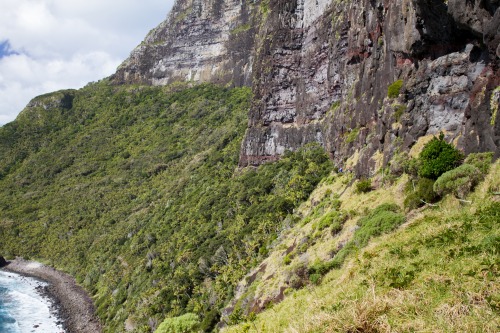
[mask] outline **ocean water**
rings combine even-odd
[[[20,275],[0,270],[0,332],[3,333],[56,333],[65,332],[57,316],[52,312],[50,307],[51,303],[50,299],[39,294],[35,288],[46,285],[45,283],[32,278],[24,277]]]

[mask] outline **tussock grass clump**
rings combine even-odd
[[[396,98],[399,96],[401,88],[402,88],[403,84],[403,80],[398,80],[389,85],[388,88],[388,97],[391,98]]]

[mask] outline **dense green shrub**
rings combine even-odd
[[[197,332],[196,328],[200,323],[197,315],[192,313],[188,313],[178,317],[168,318],[163,321],[156,330],[155,333],[186,333]]]
[[[431,179],[425,178],[419,178],[415,185],[413,182],[409,182],[407,186],[407,194],[404,201],[404,205],[406,209],[411,210],[422,206],[426,203],[433,203],[437,201],[439,197],[435,192],[433,188],[435,181]]]
[[[388,97],[391,98],[396,98],[399,96],[401,88],[402,88],[403,84],[403,80],[398,80],[389,85],[388,88]]]
[[[486,175],[489,171],[493,158],[494,153],[492,152],[486,152],[482,153],[473,153],[468,155],[464,161],[464,164],[469,164],[474,166],[480,170],[483,175]]]
[[[464,199],[476,185],[480,182],[483,176],[480,170],[475,166],[468,164],[464,164],[454,169],[446,172],[437,179],[433,187],[434,191],[438,194],[442,196],[446,194],[454,194],[456,197]]]
[[[211,331],[218,320],[220,310],[232,296],[239,280],[265,256],[280,231],[296,222],[290,215],[332,169],[332,164],[320,145],[309,145],[295,152],[289,152],[278,161],[255,168],[238,169],[238,160],[251,98],[251,88],[228,89],[206,83],[175,92],[169,87],[116,86],[102,82],[76,91],[72,109],[35,110],[43,119],[43,127],[33,129],[34,123],[18,121],[0,128],[0,171],[6,174],[0,181],[0,221],[16,221],[0,224],[0,253],[42,259],[74,275],[95,297],[97,312],[105,326],[104,332],[119,332],[128,316],[132,317],[139,327],[149,327],[150,320],[177,316],[188,312],[200,315],[204,331]]]
[[[367,178],[361,178],[356,184],[356,193],[366,193],[372,190],[372,186],[371,179]]]
[[[442,133],[439,138],[439,139],[435,137],[425,145],[419,157],[419,176],[435,180],[445,172],[453,169],[458,166],[463,158],[463,154],[451,145],[444,141],[444,136]]]

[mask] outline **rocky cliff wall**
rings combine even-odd
[[[498,1],[477,2],[449,1],[447,6],[442,0],[394,1],[336,1],[325,3],[305,0],[287,1],[270,1],[270,13],[260,31],[260,35],[269,36],[260,42],[254,63],[254,101],[247,134],[242,146],[240,165],[254,165],[277,158],[287,149],[292,150],[308,142],[316,141],[324,145],[337,165],[343,165],[348,156],[357,156],[352,163],[358,174],[370,174],[380,163],[380,156],[386,163],[396,151],[408,150],[420,137],[444,132],[449,141],[453,141],[466,152],[479,151],[498,151],[500,145],[498,113],[494,111],[498,104],[499,68],[498,40],[499,36]],[[388,98],[388,87],[399,79],[403,83],[399,96]],[[322,14],[312,17],[305,15],[308,11]]]
[[[209,82],[239,86],[251,84],[252,49],[255,23],[252,19],[251,13],[254,6],[252,1],[228,0],[177,0],[166,20],[150,32],[143,42],[133,50],[130,56],[118,69],[112,79],[116,83],[122,84],[133,83],[157,85],[164,85],[178,81]]]
[[[445,1],[439,0],[354,0],[350,1],[312,0],[178,0],[167,20],[149,34],[143,44],[136,48],[114,76],[116,83],[168,84],[177,80],[253,86],[254,96],[247,133],[241,149],[240,166],[254,165],[278,159],[286,150],[293,150],[310,142],[318,142],[323,145],[337,165],[344,165],[349,156],[357,156],[349,162],[359,174],[369,174],[383,162],[387,162],[395,152],[411,148],[420,137],[444,132],[449,141],[453,141],[466,152],[479,151],[499,151],[500,135],[498,108],[499,101],[500,13],[498,0]],[[388,87],[398,81],[402,84],[399,95],[388,97]]]

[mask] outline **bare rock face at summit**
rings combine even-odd
[[[251,85],[251,74],[253,38],[255,33],[251,20],[251,11],[253,7],[245,1],[217,0],[177,0],[174,5],[167,19],[156,28],[151,31],[141,45],[132,51],[131,55],[118,69],[114,77],[116,83],[138,83],[156,85],[164,85],[178,81],[209,82],[224,84],[231,83],[236,86]]]
[[[163,85],[178,81],[211,82],[229,86],[251,85],[254,93],[247,132],[241,148],[240,166],[255,165],[278,159],[286,150],[292,150],[311,142],[322,144],[337,165],[345,164],[348,157],[358,175],[367,175],[388,162],[395,152],[409,150],[421,137],[441,133],[467,153],[479,151],[495,151],[498,158],[500,143],[500,122],[498,108],[500,101],[500,13],[498,0],[450,0],[446,3],[441,0],[362,0],[342,1],[320,0],[177,0],[167,20],[154,29],[121,66],[113,77],[115,83],[140,83]]]

